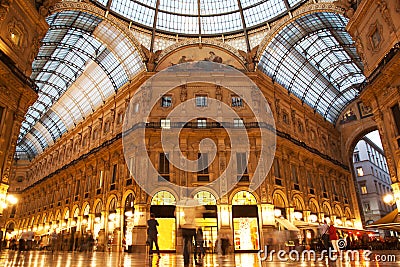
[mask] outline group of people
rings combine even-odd
[[[322,242],[325,250],[329,250],[331,244],[332,247],[335,253],[339,253],[340,255],[340,249],[338,245],[339,236],[338,236],[336,227],[331,223],[329,226],[326,220],[325,220],[323,224],[321,226],[319,230],[320,230]]]
[[[147,222],[147,242],[146,242],[149,247],[149,253],[151,256],[155,252],[160,257],[160,252],[158,242],[158,230],[157,228],[159,225],[158,221],[155,218],[155,214],[151,212],[150,218]],[[194,235],[194,257],[195,259],[204,257],[205,255],[204,240],[202,228],[201,227],[197,229]],[[226,255],[228,250],[229,244],[229,238],[225,235],[221,235],[217,242],[216,246],[222,255]],[[153,251],[153,244],[155,247],[155,251]]]

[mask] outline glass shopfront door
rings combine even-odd
[[[169,205],[152,205],[150,208],[150,212],[155,214],[157,220],[159,224],[158,229],[158,241],[159,247],[161,251],[176,251],[176,225],[175,210],[175,206]]]
[[[260,248],[259,240],[258,217],[258,209],[256,205],[245,205],[241,206],[233,206],[232,210],[233,214],[233,219],[234,237],[233,235],[234,240],[233,242],[235,251],[258,251]]]

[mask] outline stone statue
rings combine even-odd
[[[238,53],[245,59],[245,63],[249,71],[253,71],[255,70],[256,62],[257,64],[256,59],[257,51],[259,46],[257,45],[250,50],[252,51],[246,52],[242,50],[238,50]]]

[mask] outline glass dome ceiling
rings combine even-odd
[[[335,123],[345,107],[358,96],[360,90],[366,79],[363,73],[363,65],[349,33],[345,30],[348,20],[341,15],[330,13],[316,13],[306,15],[289,24],[276,35],[268,45],[261,57],[258,68],[284,87],[290,92],[300,98],[302,102],[307,104],[329,121]]]
[[[106,9],[114,14],[121,16],[137,25],[153,30],[153,28],[161,32],[186,35],[211,35],[241,32],[254,28],[266,23],[286,14],[307,0],[225,0],[221,1],[211,0],[106,0],[92,0],[93,2]]]
[[[16,152],[16,156],[32,158],[51,145],[66,132],[74,127],[100,106],[122,86],[145,68],[137,50],[118,29],[94,15],[77,11],[65,11],[51,15],[47,19],[50,28],[42,41],[42,45],[36,58],[33,63],[31,78],[38,87],[38,100],[29,108],[21,127]]]

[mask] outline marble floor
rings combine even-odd
[[[148,257],[143,254],[134,254],[110,252],[94,252],[90,253],[78,252],[57,252],[53,253],[45,251],[16,252],[5,250],[0,252],[0,267],[22,266],[37,267],[92,267],[96,266],[103,267],[109,266],[128,267],[148,267],[152,266],[163,267],[167,267],[184,266],[182,256],[175,254],[161,254],[160,258],[156,256],[152,257]],[[201,266],[192,260],[190,267],[205,266],[247,267],[298,266],[305,267],[307,266],[348,267],[400,266],[400,251],[382,251],[372,255],[371,259],[385,255],[390,262],[386,261],[348,261],[344,259],[340,261],[329,261],[328,259],[312,261],[293,261],[289,260],[284,262],[277,259],[259,261],[257,254],[233,254],[226,256],[210,255],[206,255]]]

